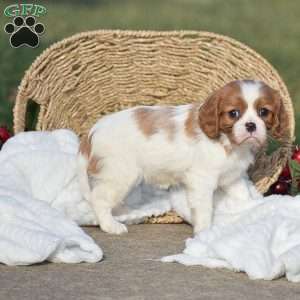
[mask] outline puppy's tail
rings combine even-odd
[[[89,182],[88,174],[89,156],[90,158],[91,148],[91,144],[90,139],[86,136],[87,137],[83,137],[80,143],[79,150],[77,158],[77,172],[80,189],[81,192],[83,196],[86,200],[90,201],[91,194],[91,190]]]

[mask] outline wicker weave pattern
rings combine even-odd
[[[282,147],[268,158],[263,152],[258,157],[255,165],[249,172],[259,191],[265,192],[277,178],[291,150],[291,144],[294,139],[294,116],[292,104],[287,88],[274,68],[258,54],[246,46],[230,38],[211,33],[187,31],[177,32],[146,32],[102,30],[78,34],[55,44],[46,50],[39,56],[26,73],[19,88],[14,111],[14,129],[16,133],[24,130],[27,102],[30,98],[41,106],[36,130],[49,130],[59,128],[69,128],[81,135],[87,132],[95,122],[102,115],[136,105],[171,104],[180,104],[203,100],[214,90],[234,79],[260,79],[281,92],[290,121],[287,136],[282,138]]]

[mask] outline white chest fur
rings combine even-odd
[[[229,185],[233,182],[246,174],[247,170],[249,167],[254,161],[254,154],[249,150],[251,149],[245,149],[241,147],[239,149],[234,151],[228,155],[227,159],[224,162],[224,167],[220,175],[218,185],[221,186],[225,186]]]

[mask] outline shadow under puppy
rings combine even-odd
[[[114,234],[127,232],[126,226],[113,218],[112,210],[124,200],[132,188],[144,181],[149,184],[167,188],[174,186],[181,186],[186,190],[187,202],[192,212],[192,223],[195,234],[211,225],[213,210],[213,193],[218,187],[229,195],[238,190],[247,198],[249,191],[244,179],[250,164],[254,162],[256,152],[266,143],[268,131],[275,137],[282,136],[287,124],[287,116],[279,93],[263,82],[251,80],[232,81],[216,91],[202,104],[191,104],[176,106],[139,106],[105,116],[94,125],[88,136],[82,139],[79,150],[78,163],[79,181],[83,195],[91,203],[103,231]]]

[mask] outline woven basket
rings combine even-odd
[[[272,183],[276,181],[290,154],[294,137],[294,114],[291,99],[284,83],[276,71],[264,58],[248,47],[230,38],[212,33],[191,31],[165,32],[120,31],[102,30],[78,34],[54,44],[40,55],[27,71],[20,85],[14,110],[14,131],[17,133],[25,130],[26,113],[29,99],[36,102],[40,107],[36,130],[50,130],[60,128],[71,128],[80,135],[87,133],[93,124],[103,115],[137,105],[176,105],[204,100],[212,91],[235,79],[258,79],[264,81],[274,88],[280,91],[289,119],[287,135],[281,141],[281,146],[272,155],[267,156],[264,149],[257,157],[255,165],[249,170],[249,174],[259,191],[266,192]],[[149,219],[150,223],[179,223],[181,219],[169,212],[166,216]]]

